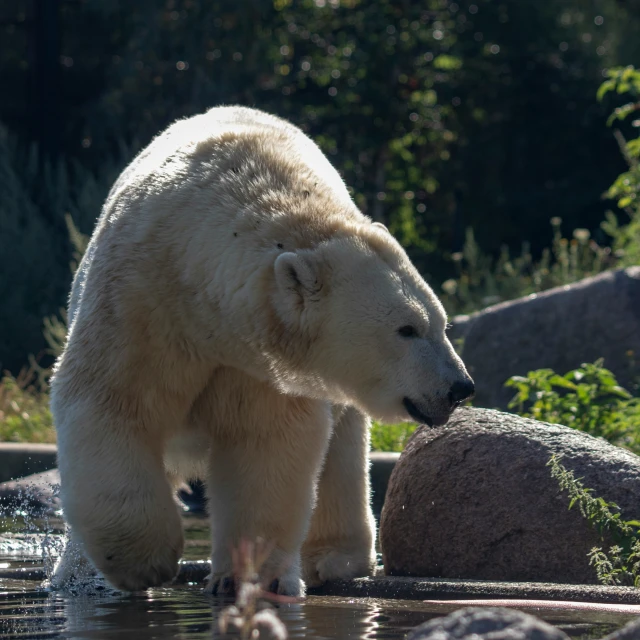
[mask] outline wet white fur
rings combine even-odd
[[[303,592],[302,575],[310,582],[369,574],[374,566],[374,523],[370,508],[367,460],[369,415],[382,420],[408,420],[402,401],[409,396],[423,412],[441,418],[451,411],[445,396],[453,383],[467,375],[445,336],[445,312],[391,234],[358,212],[337,172],[310,139],[287,122],[254,110],[226,106],[173,124],[134,159],[112,188],[74,282],[69,305],[70,325],[66,349],[56,365],[51,397],[58,438],[63,507],[74,536],[69,553],[59,564],[53,583],[60,585],[72,575],[76,554],[82,552],[118,588],[136,590],[171,580],[184,546],[181,525],[171,486],[183,478],[202,477],[207,483],[213,533],[213,585],[231,572],[229,548],[241,537],[261,536],[277,545],[264,575],[280,574],[279,592],[297,594]],[[418,338],[401,338],[396,329],[409,323],[419,330]]]

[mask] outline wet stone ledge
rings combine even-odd
[[[479,581],[475,580],[380,576],[336,581],[325,584],[321,587],[309,589],[308,595],[385,599],[420,600],[530,600],[628,605],[640,605],[640,589],[628,587],[542,583]],[[175,580],[177,584],[202,584],[210,570],[209,561],[187,561],[180,563],[179,574]],[[35,568],[0,568],[0,579],[27,580],[42,581],[45,577],[44,569]]]

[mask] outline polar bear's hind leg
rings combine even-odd
[[[354,407],[334,407],[335,423],[328,453],[318,487],[318,498],[312,519],[310,530],[302,550],[304,577],[309,586],[318,585],[328,580],[372,575],[375,568],[375,522],[370,503],[369,468],[369,436],[370,420]]]

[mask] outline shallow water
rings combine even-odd
[[[49,555],[59,545],[62,523],[58,520],[38,521],[0,520],[0,534],[10,529],[14,532],[13,538],[0,538],[0,638],[84,638],[88,639],[133,638],[178,638],[185,640],[200,638],[220,638],[216,622],[220,611],[232,601],[205,595],[198,585],[183,585],[151,590],[140,594],[78,596],[47,592],[37,581],[2,577],[9,575],[12,569],[43,567],[43,543]],[[310,596],[300,603],[279,605],[278,611],[292,639],[400,639],[413,627],[429,619],[447,615],[456,605],[425,603],[420,601]],[[588,614],[571,612],[536,611],[530,612],[560,627],[572,637],[587,640],[600,638],[628,621],[631,617],[606,614]],[[186,544],[185,559],[201,559],[207,556],[209,543],[206,520],[185,516]],[[14,533],[26,530],[29,534],[23,537]]]
[[[231,601],[205,596],[199,587],[191,586],[152,589],[145,593],[125,596],[64,596],[35,588],[33,582],[0,580],[0,638],[76,638],[99,639],[122,638],[173,638],[188,639],[221,637],[217,630],[216,620],[220,612]],[[291,639],[402,639],[411,628],[427,620],[447,614],[452,607],[427,605],[417,601],[389,601],[310,596],[301,603],[280,605],[278,611]],[[567,623],[558,625],[573,637],[584,640],[602,637],[618,627],[609,623]]]
[[[230,602],[205,597],[200,589],[193,587],[184,587],[150,590],[146,593],[131,596],[81,597],[65,597],[36,590],[24,590],[10,586],[0,594],[0,637],[5,638],[166,638],[216,638],[215,622],[220,610]],[[402,638],[407,630],[432,616],[418,611],[391,611],[377,604],[349,601],[336,602],[332,599],[309,597],[304,603],[281,605],[278,613],[287,627],[290,638]]]

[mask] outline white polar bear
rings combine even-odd
[[[171,487],[178,479],[202,477],[207,484],[213,536],[211,588],[213,592],[232,571],[230,549],[239,539],[260,536],[276,545],[264,569],[265,577],[277,574],[279,593],[300,594],[308,582],[370,574],[374,566],[374,523],[369,504],[368,461],[368,415],[385,421],[413,420],[442,425],[456,406],[473,393],[473,383],[445,335],[446,316],[440,303],[388,231],[359,212],[340,177],[316,145],[297,128],[280,119],[250,108],[220,107],[172,125],[137,156],[113,186],[74,281],[69,306],[70,324],[66,349],[57,362],[51,390],[51,403],[57,429],[63,508],[72,533],[67,552],[59,564],[52,583],[61,585],[76,569],[76,553],[82,553],[118,588],[135,591],[172,580],[184,545],[181,524]]]

